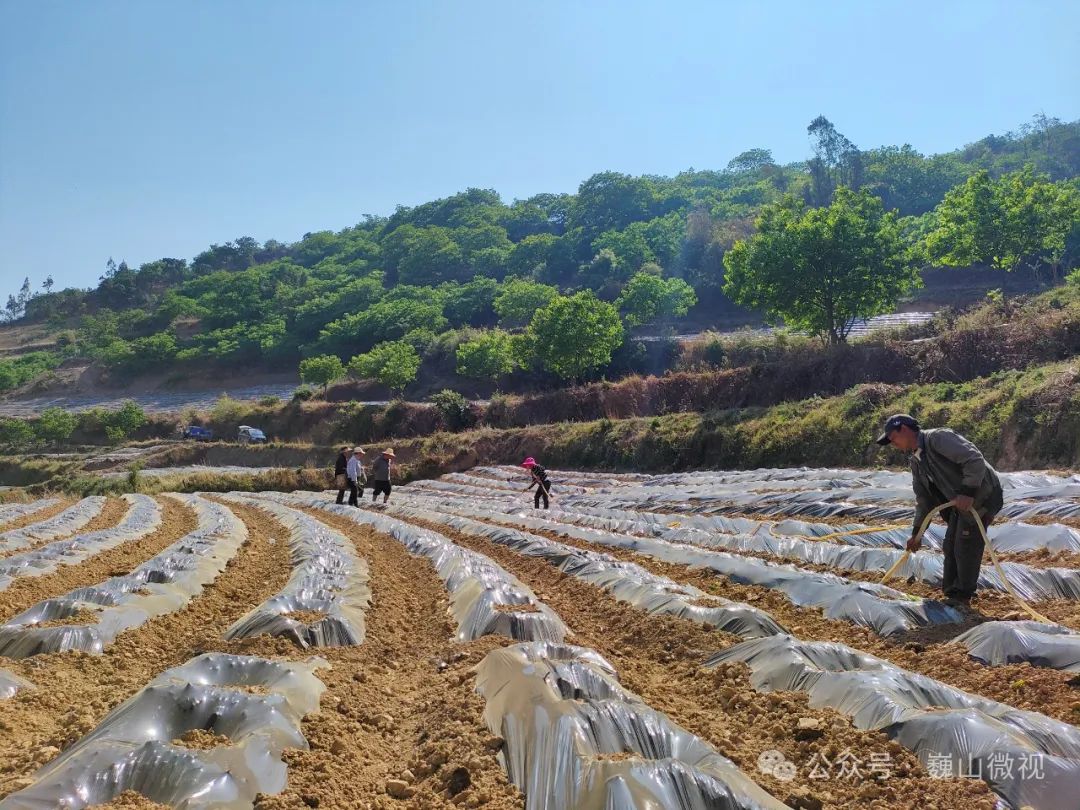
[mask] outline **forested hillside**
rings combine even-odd
[[[164,258],[135,267],[110,260],[95,290],[53,290],[51,279],[30,279],[6,307],[7,319],[48,323],[57,340],[53,349],[0,364],[0,390],[11,389],[73,355],[97,361],[118,379],[166,367],[299,368],[306,381],[324,384],[347,373],[404,390],[426,358],[441,357],[464,376],[493,380],[529,371],[559,379],[582,379],[631,367],[643,349],[626,337],[641,326],[662,329],[687,318],[707,326],[743,305],[836,342],[843,340],[852,318],[887,311],[917,282],[916,267],[928,266],[1028,267],[1058,277],[1080,262],[1080,123],[1039,117],[1016,133],[992,136],[947,154],[925,156],[906,145],[860,150],[823,117],[810,123],[808,161],[778,166],[768,149],[750,148],[719,170],[688,170],[670,178],[602,172],[583,181],[576,194],[545,193],[507,203],[493,190],[475,189],[364,221],[339,232],[314,231],[293,244],[242,237],[208,249],[191,259]],[[804,292],[782,286],[809,271],[777,262],[768,252],[799,231],[800,255],[845,230],[844,222],[874,225],[866,238],[880,258],[856,263],[838,283],[867,287],[853,302],[826,302],[830,314],[799,314]],[[762,275],[765,264],[786,273],[777,282]]]

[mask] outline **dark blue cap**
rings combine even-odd
[[[905,414],[897,414],[889,417],[885,423],[882,434],[876,440],[877,444],[882,445],[886,445],[890,443],[889,435],[901,426],[907,426],[917,431],[921,429],[919,422],[912,416]]]

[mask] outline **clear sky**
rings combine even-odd
[[[5,298],[27,274],[36,288],[49,273],[59,286],[94,286],[109,256],[135,265],[164,256],[183,258],[238,236],[294,241],[306,232],[354,225],[366,213],[383,214],[474,186],[497,189],[507,201],[545,191],[574,191],[582,180],[601,170],[670,175],[686,168],[720,168],[745,148],[768,147],[781,163],[807,157],[806,124],[822,113],[861,148],[908,142],[925,153],[950,150],[991,133],[1011,131],[1039,112],[1071,121],[1080,117],[1080,1],[984,0],[888,3],[871,0],[650,2],[582,0],[395,2],[148,0],[0,0],[0,293]]]

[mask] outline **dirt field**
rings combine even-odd
[[[566,642],[607,659],[624,689],[665,718],[703,750],[730,760],[746,782],[766,791],[778,805],[748,800],[747,806],[992,809],[999,795],[1022,796],[1033,807],[1057,810],[1058,788],[1037,794],[999,782],[942,774],[922,752],[901,745],[896,727],[867,726],[842,705],[829,705],[800,689],[763,690],[754,667],[743,663],[707,664],[712,655],[754,642],[755,634],[739,636],[670,610],[666,600],[633,602],[649,587],[696,606],[720,604],[706,594],[748,606],[802,642],[838,642],[905,671],[1042,718],[1062,735],[1080,718],[1076,670],[1034,660],[993,666],[974,659],[952,638],[986,620],[1012,618],[1017,606],[1003,593],[982,593],[976,615],[887,635],[809,604],[799,606],[779,590],[601,542],[568,535],[574,520],[599,519],[597,509],[574,504],[649,495],[648,482],[566,475],[565,481],[583,488],[556,501],[549,526],[509,526],[536,518],[509,469],[475,470],[488,495],[477,498],[476,483],[450,481],[438,492],[420,482],[396,489],[389,510],[335,508],[331,496],[310,494],[191,498],[157,497],[162,525],[145,535],[36,576],[16,576],[0,594],[0,651],[8,638],[68,630],[115,609],[128,628],[94,650],[72,649],[0,656],[0,669],[34,684],[4,699],[0,680],[0,808],[16,807],[43,784],[35,774],[50,762],[69,768],[77,743],[155,679],[201,655],[219,653],[315,665],[314,675],[325,687],[313,708],[294,718],[306,745],[271,746],[271,758],[284,763],[285,788],[251,795],[248,805],[261,808],[526,807],[529,800],[505,764],[545,756],[542,739],[491,727],[492,696],[478,691],[478,668],[526,640],[519,617],[556,616],[567,628]],[[356,594],[355,563],[362,560],[371,598],[363,602],[362,644],[304,648],[291,632],[226,640],[226,634],[259,605],[312,625],[339,616],[335,594]],[[608,751],[596,735],[574,743],[576,761],[612,791],[622,768],[671,768],[670,761],[634,746]],[[224,727],[189,728],[159,742],[175,751],[214,756],[244,742]],[[180,800],[118,787],[95,806],[142,808],[178,805]],[[76,537],[118,525],[129,505],[112,497]],[[1035,606],[1066,626],[1079,629],[1077,602],[1058,598]],[[4,530],[35,525],[71,506],[70,500],[8,524]],[[920,604],[938,595],[929,584],[892,582]],[[560,711],[579,711],[589,689],[554,699]],[[181,601],[172,596],[189,568],[200,576]],[[274,687],[249,683],[246,699],[272,700]],[[584,558],[612,568],[608,577],[586,577]],[[485,599],[494,599],[491,623],[473,626]],[[867,587],[881,575],[832,571]],[[167,562],[176,554],[194,555],[206,569]],[[34,613],[58,598],[73,614]],[[678,779],[695,779],[697,759],[684,762]],[[531,546],[489,531],[528,533]],[[603,807],[581,787],[580,807]],[[697,480],[665,482],[664,487],[691,486],[703,498]],[[745,558],[771,564],[785,561],[755,552]],[[788,560],[810,575],[828,568]],[[563,655],[554,647],[539,646],[537,655]],[[129,603],[145,618],[131,624]],[[1034,550],[1022,554],[1033,561],[1046,556]]]

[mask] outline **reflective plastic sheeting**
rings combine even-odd
[[[238,810],[251,807],[257,795],[279,793],[286,785],[286,767],[280,756],[285,747],[308,748],[299,727],[302,717],[316,708],[324,686],[313,673],[326,663],[320,659],[304,663],[271,661],[259,658],[210,653],[168,671],[112,711],[93,730],[37,772],[31,785],[0,800],[0,810],[39,810],[50,806],[75,810],[108,802],[126,790],[133,790],[156,802],[190,809]],[[171,743],[194,729],[227,737],[229,742],[210,749],[191,749]],[[266,689],[267,695],[249,694],[243,687]]]
[[[520,641],[561,641],[568,633],[566,626],[556,614],[538,600],[532,590],[486,557],[456,545],[443,535],[364,509],[330,503],[322,496],[301,494],[261,493],[259,497],[285,504],[302,505],[321,509],[345,517],[389,535],[403,544],[409,552],[428,558],[445,584],[451,599],[451,612],[458,624],[458,640],[470,641],[489,634],[498,634]]]
[[[127,542],[141,538],[157,530],[161,524],[161,508],[153,498],[145,495],[121,495],[130,505],[126,514],[115,527],[82,534],[68,539],[55,541],[26,552],[0,559],[0,591],[5,590],[14,579],[26,576],[38,576],[52,572],[62,565],[75,565],[95,555]]]
[[[626,532],[709,549],[722,549],[726,551],[759,553],[851,571],[887,571],[904,555],[902,550],[890,548],[866,548],[844,545],[840,541],[808,540],[787,536],[779,532],[780,524],[769,525],[744,519],[704,518],[664,515],[652,516],[666,519],[667,523],[651,519],[634,520],[629,516],[650,514],[619,511],[620,517],[609,518],[566,510],[553,509],[546,513],[555,521],[615,532]],[[1025,600],[1060,599],[1080,600],[1080,570],[1065,568],[1041,568],[1006,561],[1001,566],[1015,591]],[[935,587],[941,586],[944,561],[940,553],[926,549],[909,556],[894,574],[899,581],[910,577]],[[979,587],[1003,592],[1007,589],[994,567],[984,566],[979,575]],[[703,528],[702,524],[721,521],[732,526],[728,527]]]
[[[61,597],[44,600],[0,625],[0,656],[22,658],[44,653],[80,650],[98,654],[123,631],[140,625],[150,618],[172,612],[180,608],[218,576],[246,539],[247,531],[244,523],[225,507],[191,495],[169,494],[193,509],[197,516],[197,528],[124,576],[111,578],[97,585],[74,590]],[[83,612],[93,613],[96,620],[50,627],[38,627],[41,623],[81,616]]]
[[[51,518],[16,529],[0,533],[0,553],[19,550],[40,542],[75,533],[100,514],[107,500],[104,496],[92,496],[81,500]]]
[[[1046,773],[1046,779],[990,778],[989,767],[982,772],[985,779],[1000,796],[1015,807],[1029,806],[1038,810],[1075,810],[1075,789],[1080,783],[1080,729],[1038,713],[1020,710],[963,691],[840,644],[800,641],[786,635],[736,644],[710,658],[705,667],[732,662],[746,663],[752,671],[751,684],[760,691],[806,691],[814,708],[831,707],[851,717],[856,728],[881,730],[916,753],[927,766],[941,758],[967,767],[989,762],[991,757],[1038,757]]]
[[[0,669],[0,699],[5,699],[13,697],[20,690],[33,687],[33,684],[9,671],[4,669]]]
[[[705,568],[740,584],[749,584],[780,591],[795,605],[820,607],[827,618],[836,618],[869,627],[883,637],[916,627],[960,621],[959,612],[935,600],[916,599],[886,586],[849,580],[832,574],[816,572],[787,565],[662,541],[558,524],[539,518],[496,514],[463,504],[443,503],[439,508],[457,514],[472,514],[497,521],[512,521],[559,531],[591,543],[621,548],[640,553],[668,562]],[[532,535],[513,536],[513,530],[477,523],[465,529],[504,543],[526,548],[551,541]],[[441,513],[433,512],[427,518],[447,522]],[[581,553],[577,548],[568,553]]]
[[[525,555],[543,559],[568,574],[601,588],[615,598],[651,613],[677,616],[746,638],[752,638],[786,632],[769,614],[755,607],[708,594],[694,587],[652,574],[640,566],[615,559],[609,555],[585,550],[512,529],[483,523],[458,514],[453,515],[430,510],[387,505],[387,511],[402,516],[442,523],[464,533],[485,537]],[[463,513],[485,515],[490,514],[460,505]]]
[[[970,656],[984,663],[995,666],[1026,662],[1032,665],[1080,673],[1080,634],[1066,627],[1033,621],[992,621],[980,624],[956,638],[952,642],[964,646]]]
[[[58,502],[58,498],[46,498],[24,503],[0,504],[0,523],[5,523],[14,521],[50,507],[54,505]]]
[[[704,741],[653,710],[619,684],[610,665],[593,652],[574,647],[536,643],[494,650],[477,666],[477,690],[486,700],[484,719],[490,730],[506,740],[501,756],[511,781],[525,794],[527,810],[604,810],[608,808],[652,810],[749,810],[753,808],[776,810],[785,807]]]
[[[363,642],[365,631],[365,612],[372,601],[367,561],[356,555],[349,540],[326,525],[303,513],[269,500],[231,494],[223,497],[230,501],[255,507],[269,513],[289,530],[289,542],[293,571],[284,588],[235,622],[225,633],[225,639],[243,638],[264,634],[289,637],[301,647],[358,645]],[[325,614],[324,619],[308,624],[290,616],[297,611],[312,611]]]

